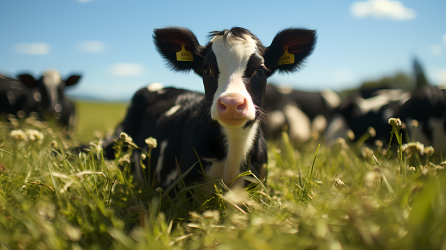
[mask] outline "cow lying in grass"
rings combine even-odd
[[[43,72],[42,77],[38,80],[28,74],[22,74],[18,75],[18,80],[10,78],[4,77],[0,75],[0,114],[15,114],[19,111],[23,111],[26,117],[32,112],[36,112],[40,119],[54,119],[60,123],[60,125],[70,128],[74,128],[75,118],[75,111],[74,104],[64,95],[64,87],[75,85],[80,79],[81,75],[72,75],[65,80],[62,80],[59,71],[50,69]]]
[[[388,144],[390,132],[392,128],[388,123],[389,118],[400,118],[404,125],[402,129],[403,137],[403,144],[408,142],[407,137],[411,141],[418,141],[427,146],[433,146],[437,152],[446,152],[446,91],[433,86],[421,86],[410,92],[406,92],[400,89],[377,89],[367,98],[363,98],[362,93],[357,93],[348,97],[332,114],[327,131],[327,144],[333,144],[337,138],[346,136],[348,130],[351,130],[356,137],[354,140],[359,139],[363,134],[367,133],[370,127],[374,128],[373,133],[375,138],[367,142],[372,146],[375,140],[383,141],[385,146]]]
[[[278,87],[268,84],[266,90],[266,102],[265,109],[270,115],[269,122],[262,126],[266,139],[279,139],[283,130],[284,125],[287,125],[290,140],[296,144],[301,144],[307,142],[312,138],[317,139],[323,135],[327,126],[327,120],[331,111],[339,105],[341,101],[338,94],[331,90],[326,90],[319,92],[305,92],[282,86]]]
[[[263,108],[267,78],[276,72],[294,72],[299,69],[305,58],[311,54],[316,41],[315,31],[298,28],[286,29],[278,33],[269,47],[264,47],[257,37],[245,29],[237,27],[227,30],[209,33],[210,40],[206,46],[201,46],[192,31],[182,28],[172,27],[161,29],[155,29],[153,39],[158,51],[173,71],[193,71],[203,79],[205,94],[172,88],[155,89],[150,86],[139,90],[133,97],[121,130],[131,136],[139,147],[144,148],[146,138],[153,137],[158,140],[158,147],[153,150],[150,164],[160,186],[164,188],[170,185],[179,175],[179,169],[183,173],[194,164],[199,156],[206,175],[212,178],[221,178],[228,185],[244,170],[250,168],[255,175],[261,179],[266,177],[267,150],[259,123],[267,118]],[[199,164],[184,178],[186,184],[203,178]],[[135,152],[133,158],[135,163],[132,172],[136,179],[143,182],[144,178],[139,163],[139,154]],[[243,187],[243,180],[237,178],[232,187]]]

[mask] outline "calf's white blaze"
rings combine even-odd
[[[219,70],[218,87],[214,96],[213,103],[211,109],[211,115],[212,119],[217,120],[225,128],[225,124],[220,121],[217,112],[218,99],[232,93],[237,93],[242,95],[247,102],[247,111],[246,116],[247,120],[253,120],[255,117],[255,108],[251,97],[246,88],[242,79],[251,55],[255,52],[257,47],[255,42],[251,37],[247,36],[243,39],[229,35],[226,39],[222,36],[217,36],[212,39],[212,49],[216,57]]]
[[[42,81],[47,91],[50,102],[51,107],[54,109],[56,104],[57,104],[59,98],[58,93],[58,89],[62,81],[60,75],[59,71],[52,69],[48,69],[50,70],[46,70],[43,74],[43,81]]]

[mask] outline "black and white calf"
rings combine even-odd
[[[15,114],[22,109],[27,116],[31,112],[37,112],[41,118],[46,119],[54,118],[60,122],[63,126],[73,127],[75,119],[75,112],[73,103],[64,95],[64,87],[71,86],[77,83],[82,76],[76,75],[72,75],[67,80],[63,81],[58,71],[50,69],[45,71],[40,79],[37,80],[29,74],[24,74],[18,75],[18,80],[5,77],[0,77],[0,113],[6,113]]]
[[[312,137],[319,138],[326,130],[328,117],[331,111],[339,105],[341,101],[338,94],[331,90],[327,90],[320,92],[305,92],[296,90],[289,87],[281,86],[279,87],[268,84],[266,90],[266,99],[265,109],[269,114],[269,122],[262,125],[265,134],[265,138],[270,139],[275,139],[280,137],[284,125],[287,123],[290,140],[295,143],[303,143],[307,141]]]
[[[243,170],[247,170],[248,162],[254,174],[263,179],[266,173],[267,154],[264,138],[259,123],[264,117],[265,90],[267,78],[277,71],[286,73],[298,70],[306,57],[311,54],[316,41],[315,31],[297,28],[284,30],[278,33],[269,47],[264,47],[257,37],[245,29],[237,27],[217,32],[211,32],[209,36],[210,40],[206,46],[201,46],[192,31],[182,28],[172,27],[161,29],[155,29],[153,38],[158,51],[164,58],[171,69],[175,71],[193,71],[203,79],[205,94],[172,88],[155,89],[150,87],[139,90],[133,98],[121,130],[130,135],[139,147],[144,147],[144,139],[151,136],[157,139],[158,147],[152,151],[151,165],[154,170],[161,187],[168,187],[179,175],[176,165],[176,158],[183,173],[197,161],[196,151],[208,176],[214,178],[222,177],[227,185]],[[203,178],[198,165],[185,178],[186,184]],[[143,182],[141,170],[137,165],[133,170],[134,176]],[[239,180],[232,185],[239,187],[244,183]],[[135,154],[135,163],[139,156]]]

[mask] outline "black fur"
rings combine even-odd
[[[28,74],[19,74],[17,80],[1,76],[0,77],[0,113],[11,114],[16,114],[18,111],[23,110],[27,116],[31,112],[36,112],[41,119],[55,119],[63,126],[70,128],[74,128],[74,121],[75,109],[74,105],[64,94],[64,90],[65,86],[71,86],[77,83],[81,77],[80,75],[71,75],[66,81],[62,81],[58,90],[58,98],[56,101],[55,105],[59,104],[62,110],[58,111],[51,104],[51,97],[42,83],[42,76],[39,80],[35,80],[34,77]],[[17,100],[13,103],[10,102],[8,98],[8,93],[14,95]],[[36,93],[41,97],[36,100]]]

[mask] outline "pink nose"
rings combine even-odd
[[[217,106],[217,111],[218,115],[222,118],[234,118],[238,119],[242,118],[246,116],[247,108],[247,101],[241,94],[233,93],[229,94],[231,95],[227,95],[218,99]]]

